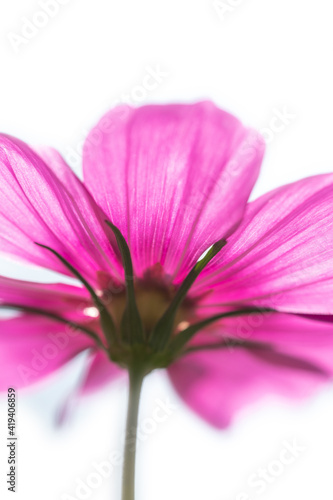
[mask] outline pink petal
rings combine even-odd
[[[83,288],[62,284],[51,284],[27,282],[0,276],[0,304],[12,304],[37,308],[48,311],[59,312],[63,316],[82,316],[85,309],[91,305],[91,300],[87,291]]]
[[[81,183],[74,175],[59,155],[51,149],[42,153],[50,167],[27,145],[16,139],[0,135],[0,221],[1,227],[0,250],[12,254],[32,263],[47,267],[57,271],[69,274],[65,267],[48,251],[37,246],[35,242],[49,246],[61,254],[84,275],[92,280],[96,280],[96,271],[112,272],[118,265],[110,243],[111,232],[106,226],[104,221],[105,217]]]
[[[237,230],[230,238],[227,245],[206,270],[202,273],[193,289],[193,294],[214,290],[205,300],[206,305],[240,303],[266,305],[282,311],[319,314],[332,314],[333,307],[333,175],[329,174],[305,179],[275,190],[249,204],[245,217]]]
[[[214,339],[218,341],[222,335],[233,336],[238,339],[267,342],[274,346],[280,353],[299,358],[307,362],[316,364],[323,372],[318,373],[276,363],[269,354],[266,359],[247,349],[233,347],[226,347],[222,349],[197,352],[186,356],[169,367],[169,374],[176,389],[188,405],[203,418],[216,427],[222,428],[228,426],[239,410],[262,397],[275,393],[292,399],[307,397],[324,382],[332,378],[333,372],[333,338],[331,324],[314,320],[276,313],[267,315],[240,317],[223,321],[221,328]],[[201,342],[212,341],[212,337],[202,334],[200,338]]]
[[[181,278],[184,273],[212,243],[231,232],[239,222],[243,214],[245,204],[258,175],[264,148],[262,139],[253,131],[243,127],[237,119],[208,102],[191,105],[145,106],[137,109],[122,106],[108,113],[91,132],[84,147],[83,165],[85,182],[97,202],[108,216],[120,229],[128,241],[133,255],[136,271],[140,273],[157,263],[162,264],[167,274]]]
[[[89,337],[78,331],[69,328],[65,325],[52,321],[47,318],[38,317],[30,315],[22,315],[22,316],[7,320],[0,320],[0,364],[1,368],[0,375],[0,391],[6,390],[10,387],[18,388],[27,386],[45,377],[56,370],[83,350],[93,346],[93,342]]]
[[[97,390],[124,373],[124,371],[118,366],[110,361],[105,352],[101,351],[97,351],[92,354],[92,358],[91,363],[80,390],[81,394],[88,394]]]

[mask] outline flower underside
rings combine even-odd
[[[257,313],[276,312],[268,308],[244,307],[208,317],[195,323],[195,313],[196,301],[188,297],[188,292],[196,279],[205,267],[226,244],[226,240],[221,240],[214,244],[194,266],[178,288],[165,280],[158,266],[153,270],[149,270],[143,278],[135,279],[130,251],[126,241],[117,227],[108,221],[105,221],[115,234],[125,273],[125,284],[119,287],[116,293],[106,287],[97,292],[77,270],[53,249],[39,243],[35,243],[55,255],[74,276],[80,281],[90,294],[94,306],[88,308],[92,318],[89,327],[69,320],[53,312],[12,304],[2,304],[2,306],[45,316],[76,328],[92,338],[98,346],[107,352],[110,360],[127,369],[139,366],[146,374],[157,368],[165,368],[182,355],[198,350],[232,347],[240,347],[253,350],[257,356],[267,355],[275,357],[277,362],[291,364],[305,370],[319,370],[315,365],[303,362],[306,366],[299,366],[299,360],[285,355],[275,352],[273,346],[264,342],[246,341],[234,338],[223,338],[220,342],[194,345],[190,342],[198,332],[214,322],[227,317]],[[104,334],[103,340],[98,333],[98,322]]]

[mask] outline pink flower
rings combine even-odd
[[[258,175],[264,148],[259,136],[230,115],[205,102],[193,105],[146,106],[138,109],[120,107],[108,113],[89,134],[83,150],[84,183],[79,180],[56,151],[49,149],[34,150],[19,140],[3,135],[0,140],[0,250],[33,264],[79,278],[79,286],[26,282],[0,277],[0,301],[3,306],[20,310],[18,317],[1,320],[0,389],[25,386],[51,373],[81,351],[89,349],[92,357],[81,392],[94,390],[123,373],[128,357],[152,352],[152,368],[165,366],[176,389],[190,407],[216,427],[225,427],[240,407],[270,392],[301,398],[333,375],[333,338],[330,322],[333,304],[333,239],[332,235],[333,175],[318,175],[277,189],[250,203],[246,203]],[[191,270],[197,272],[172,313],[171,308]],[[194,267],[202,254],[216,242],[200,267]],[[129,272],[130,260],[123,236],[127,242],[134,268],[134,282]]]

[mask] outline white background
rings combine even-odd
[[[38,28],[31,39],[14,49],[13,34],[21,35],[25,18],[37,20],[41,8],[37,0],[1,1],[0,54],[0,129],[28,142],[49,144],[59,149],[79,173],[80,144],[89,129],[101,115],[125,94],[130,94],[133,105],[148,102],[192,101],[208,98],[240,117],[245,123],[267,131],[277,110],[287,109],[293,118],[278,132],[271,134],[261,176],[253,196],[298,178],[333,170],[332,127],[333,105],[332,44],[332,3],[328,0],[248,0],[223,2],[231,9],[219,15],[211,0],[126,0],[69,0],[43,28]],[[175,499],[247,500],[241,493],[246,490],[249,499],[260,498],[266,500],[332,498],[333,387],[324,388],[316,397],[297,405],[270,398],[244,410],[229,430],[218,433],[193,415],[176,396],[163,373],[155,373],[147,380],[142,403],[141,420],[152,415],[158,399],[168,398],[177,408],[139,447],[137,500]],[[41,385],[18,395],[18,500],[73,500],[78,479],[85,481],[94,470],[93,463],[107,459],[109,454],[121,449],[126,400],[126,381],[122,381],[79,403],[66,426],[61,429],[55,427],[56,412],[64,398],[70,394],[84,362],[82,357]],[[294,439],[306,449],[259,495],[247,483],[249,476],[278,458],[285,441]],[[6,489],[6,406],[3,397],[0,407],[0,498],[14,498]],[[0,274],[27,279],[47,280],[57,278],[53,273],[29,269],[0,258]],[[120,466],[87,497],[93,500],[120,499]],[[153,90],[146,91],[141,87],[148,68],[158,67],[165,75]]]

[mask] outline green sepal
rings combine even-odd
[[[221,239],[210,248],[204,257],[197,262],[182,283],[168,308],[157,323],[153,330],[150,341],[151,346],[157,351],[161,351],[164,349],[171,337],[176,315],[179,308],[185,298],[187,293],[198,276],[207,265],[216,255],[227,244],[227,240]]]
[[[250,314],[274,312],[274,310],[269,308],[246,308],[238,310],[221,313],[207,318],[190,326],[184,330],[178,333],[169,344],[169,348],[173,353],[177,353],[183,350],[186,345],[195,335],[199,331],[209,325],[221,319],[226,318]]]
[[[282,367],[290,369],[299,370],[309,372],[319,376],[327,377],[329,375],[328,371],[312,362],[277,350],[272,344],[262,342],[238,339],[230,337],[228,338],[224,338],[221,342],[215,343],[198,345],[192,346],[182,352],[182,355],[190,354],[194,352],[201,352],[205,350],[228,349],[238,348],[250,351],[252,355],[269,364],[274,365],[280,368]]]
[[[117,335],[115,326],[112,318],[106,307],[98,296],[93,288],[81,274],[68,262],[57,252],[51,248],[42,244],[35,242],[35,244],[49,251],[54,254],[75,277],[80,281],[90,294],[95,306],[98,310],[100,314],[100,322],[107,341],[110,346],[116,342],[117,342]]]
[[[144,339],[144,331],[141,318],[136,303],[134,285],[134,277],[133,266],[130,251],[126,241],[119,229],[109,221],[105,220],[106,223],[111,229],[115,235],[118,247],[121,254],[125,274],[126,288],[126,305],[121,324],[122,335],[125,340],[132,344],[139,343],[143,343]]]

